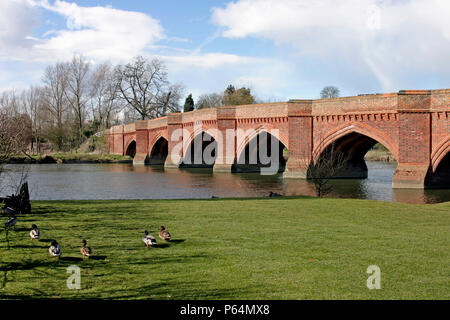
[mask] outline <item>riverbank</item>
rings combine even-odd
[[[392,154],[392,153],[387,150],[373,149],[374,150],[369,150],[364,157],[365,161],[385,162],[393,163],[397,162]]]
[[[41,164],[64,163],[68,164],[83,163],[87,164],[92,163],[132,163],[132,158],[128,156],[114,155],[106,154],[84,153],[53,153],[55,154],[39,155],[35,155],[27,156],[23,155],[11,157],[8,162],[10,164]]]
[[[55,154],[39,155],[33,155],[27,156],[23,155],[11,157],[7,162],[9,164],[41,164],[64,163],[70,164],[79,163],[132,163],[132,158],[128,156],[88,153],[53,153]],[[389,151],[381,150],[369,150],[365,157],[365,161],[388,162],[392,163],[396,162],[395,159]],[[285,155],[288,155],[287,151]]]
[[[302,198],[267,198],[261,199],[107,201],[66,201],[62,202],[36,201],[32,203],[33,215],[20,217],[15,231],[0,232],[0,299],[40,298],[113,299],[450,299],[449,249],[450,203],[434,205],[417,205],[357,200]],[[160,247],[146,249],[141,239],[146,228],[156,235],[155,229],[164,224],[172,234],[174,242],[165,243],[157,237]],[[81,290],[70,290],[66,288],[67,266],[78,265],[81,269]],[[369,290],[365,284],[369,276],[366,272],[369,265],[378,265],[381,270],[381,290]],[[57,239],[62,246],[63,256],[59,261],[52,261],[47,253],[50,239]],[[93,259],[83,261],[79,251],[82,239],[86,239],[93,250]],[[28,231],[32,223],[36,223],[42,231],[42,240],[38,242],[29,240]]]

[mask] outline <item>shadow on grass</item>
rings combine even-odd
[[[137,209],[133,206],[128,205],[126,206],[122,206],[121,207],[119,203],[116,208],[112,209],[100,201],[60,201],[56,209],[55,207],[51,206],[40,207],[36,209],[33,209],[32,215],[45,215],[47,214],[51,215],[56,214],[60,215],[69,214],[98,214],[107,213],[111,214],[113,213],[118,215],[122,214],[135,213]],[[144,212],[147,209],[143,209]]]
[[[50,243],[54,240],[52,239],[40,239],[39,242],[46,243]]]
[[[59,261],[76,262],[82,262],[83,260],[83,258],[73,257],[63,257],[59,258]]]
[[[19,262],[13,262],[3,263],[0,267],[0,272],[17,271],[32,270],[36,268],[43,267],[65,267],[75,262],[83,262],[83,258],[73,257],[60,257],[59,259],[39,260],[31,260]],[[97,260],[102,260],[101,258]]]
[[[23,295],[4,295],[0,294],[0,300],[32,300],[37,298],[31,297],[33,296]]]
[[[173,239],[175,240],[170,240],[169,243],[177,244],[182,243],[186,241],[185,239]]]
[[[52,214],[61,212],[62,211],[51,206],[47,206],[38,208],[37,209],[32,206],[32,213],[29,215],[39,215]]]
[[[30,232],[31,229],[29,228],[13,228],[8,231],[12,232],[10,231],[17,232]]]
[[[192,281],[183,277],[179,277],[175,274],[169,279],[162,279],[150,284],[143,284],[132,287],[123,286],[119,290],[101,286],[86,294],[80,299],[99,300],[122,299],[127,300],[144,299],[175,300],[218,299],[232,299],[245,298],[251,292],[256,292],[262,289],[255,286],[249,286],[233,288],[224,288],[225,285],[205,280],[197,281]],[[35,261],[33,263],[25,264],[12,263],[8,265],[8,270],[20,268],[23,270],[38,266],[53,265],[60,266],[65,262],[70,262],[82,260],[81,258],[76,258],[66,257],[56,261],[51,262],[47,261],[43,262]],[[146,264],[178,262],[207,258],[207,255],[193,255],[177,258],[171,258],[159,259],[145,261],[133,262],[133,264]],[[40,291],[27,295],[19,295],[15,294],[7,295],[0,295],[0,299],[30,299],[37,300],[48,297],[51,293]],[[74,298],[69,294],[67,295],[61,295],[59,299],[64,300]]]
[[[107,259],[107,256],[92,256],[88,258],[91,260],[103,261]]]
[[[176,279],[150,285],[145,285],[135,288],[130,288],[119,291],[105,290],[101,292],[102,296],[109,296],[109,299],[128,299],[132,300],[137,299],[177,300],[213,299],[214,300],[243,298],[249,293],[251,289],[255,290],[257,289],[249,287],[229,289],[223,288],[208,288],[211,284],[205,281],[200,282],[184,281]]]
[[[166,243],[161,243],[163,244],[158,243],[155,247],[151,247],[154,249],[162,249],[170,247],[170,245]]]
[[[47,245],[44,244],[40,245],[37,243],[33,244],[27,245],[11,245],[10,248],[24,249],[35,248],[48,248]]]
[[[11,262],[0,265],[0,271],[8,271],[27,270],[31,270],[38,267],[45,267],[55,264],[53,263],[55,262],[51,261],[30,260],[27,261],[19,262]]]
[[[158,264],[179,263],[184,263],[191,262],[203,259],[209,258],[211,256],[204,254],[199,254],[197,255],[178,256],[168,257],[158,257],[146,258],[139,260],[135,260],[131,263],[134,264],[141,265],[146,264],[150,264],[154,265]]]

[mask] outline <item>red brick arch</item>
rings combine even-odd
[[[344,125],[332,131],[315,146],[313,153],[315,156],[320,155],[323,151],[327,147],[334,142],[343,137],[349,134],[354,133],[358,133],[366,136],[384,145],[393,155],[398,160],[398,146],[394,143],[392,139],[382,132],[372,127],[361,124],[356,122],[352,122],[352,123]]]
[[[151,141],[149,145],[149,155],[151,155],[156,144],[159,140],[159,139],[164,138],[167,142],[168,140],[168,138],[167,133],[158,133]]]
[[[130,135],[125,135],[124,142],[124,155],[128,149],[128,148],[133,141],[136,143],[136,138],[135,134],[128,134]]]
[[[215,128],[210,128],[208,129],[202,128],[199,129],[194,131],[195,132],[190,133],[190,135],[187,141],[188,142],[183,145],[186,147],[186,151],[189,148],[197,136],[203,133],[205,133],[212,137],[215,141],[218,141],[219,137],[218,139]]]
[[[246,147],[250,142],[250,141],[256,137],[262,132],[267,132],[271,136],[270,131],[273,129],[263,125],[262,125],[251,131],[243,140],[237,147],[236,151],[236,155],[237,159],[236,160],[240,157],[242,152],[244,151]],[[283,133],[279,129],[279,135],[278,138],[281,143],[282,143],[287,149],[289,145],[289,141]],[[277,128],[273,128],[277,130],[278,130]]]
[[[440,144],[436,151],[432,153],[431,163],[432,165],[433,172],[435,172],[439,166],[441,162],[450,151],[450,136]]]
[[[136,151],[137,147],[136,142],[135,140],[132,140],[129,144],[125,150],[125,154],[131,156],[133,158],[135,157],[137,152]],[[131,149],[130,152],[128,152],[130,147],[133,145],[134,143],[134,149]]]

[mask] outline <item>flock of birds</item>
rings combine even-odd
[[[61,247],[57,241],[53,240],[49,248],[49,254],[53,259],[58,258],[62,255],[62,251]],[[150,234],[146,229],[145,231],[145,235],[142,239],[147,248],[158,246],[155,237]],[[82,247],[80,248],[80,252],[84,258],[89,258],[92,254],[92,249],[88,246],[86,240],[82,240]],[[33,224],[30,231],[29,235],[31,240],[37,240],[39,241],[41,234],[36,224]],[[171,241],[171,234],[166,230],[164,226],[161,226],[158,235],[162,240],[167,241]],[[5,222],[5,227],[10,228],[15,227],[18,221],[14,215]]]
[[[157,246],[157,243],[155,237],[149,234],[149,233],[146,229],[145,234],[145,235],[142,240],[145,244],[147,248]],[[161,226],[158,235],[161,239],[165,241],[169,241],[171,240],[171,236],[169,232],[166,230],[164,226]]]
[[[60,257],[62,253],[62,249],[56,240],[52,240],[49,250],[49,253],[53,258]],[[157,246],[157,243],[155,237],[149,234],[149,233],[146,229],[145,235],[142,239],[147,248]],[[82,254],[83,258],[90,257],[92,253],[92,249],[88,246],[86,240],[82,240],[83,245],[80,249],[80,253]],[[166,230],[164,226],[161,226],[158,235],[162,240],[166,241],[170,241],[171,237],[170,233]],[[30,238],[33,240],[40,240],[40,232],[37,226],[33,223],[30,233]],[[14,214],[5,223],[5,227],[8,228],[14,227],[18,221]],[[276,193],[270,192],[269,197],[280,197],[283,195]],[[5,213],[13,214],[15,211],[9,208],[5,208]],[[217,199],[219,197],[212,196],[213,199]]]

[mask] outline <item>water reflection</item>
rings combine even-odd
[[[304,180],[283,180],[281,175],[269,176],[263,176],[253,173],[234,174],[218,173],[213,173],[212,169],[198,169],[166,170],[161,166],[140,166],[134,167],[129,164],[43,164],[41,165],[27,165],[29,186],[32,199],[41,200],[142,199],[208,198],[213,196],[224,197],[257,197],[266,196],[270,191],[287,195],[303,195],[314,196],[314,189],[312,183]],[[355,198],[414,203],[432,203],[450,201],[450,190],[406,190],[392,189],[392,178],[396,165],[388,163],[374,162],[367,162],[369,173],[368,179],[362,180],[349,179],[332,181],[334,188],[330,197]],[[9,165],[12,175],[17,174],[23,166],[19,165]],[[11,194],[13,190],[1,190],[2,195]]]

